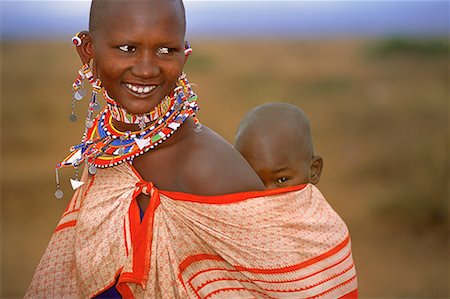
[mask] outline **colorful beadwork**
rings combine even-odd
[[[184,74],[179,79],[176,87],[171,93],[163,99],[153,111],[140,115],[133,115],[120,106],[104,90],[104,95],[107,105],[97,117],[93,119],[94,111],[102,109],[97,99],[97,95],[102,89],[101,81],[95,78],[88,63],[86,63],[79,72],[73,84],[72,110],[69,120],[74,121],[78,120],[75,111],[75,102],[83,99],[85,95],[83,83],[84,79],[88,80],[92,88],[92,94],[85,122],[85,129],[81,143],[71,147],[71,153],[60,163],[56,164],[56,180],[57,188],[54,196],[59,199],[63,197],[63,193],[61,189],[58,169],[71,166],[76,168],[76,178],[71,180],[71,185],[74,190],[85,184],[78,179],[78,168],[83,161],[88,168],[88,172],[93,175],[97,172],[97,168],[111,167],[132,159],[154,148],[171,136],[184,122],[191,115],[194,120],[196,133],[202,129],[196,115],[198,109],[197,98]],[[112,119],[128,124],[138,125],[140,130],[133,132],[120,132],[113,126]],[[80,32],[72,39],[73,45],[80,46],[82,42]],[[185,42],[185,56],[191,55],[192,50],[188,42]]]
[[[158,105],[155,109],[148,113],[140,115],[135,115],[130,113],[123,108],[114,101],[108,94],[106,90],[104,90],[104,97],[113,118],[118,121],[128,124],[133,124],[140,125],[143,123],[146,125],[154,121],[167,112],[171,105],[170,97],[165,97]],[[186,93],[186,97],[189,98],[195,95],[191,87],[186,78],[186,74],[182,74],[179,79],[178,86],[182,87]]]
[[[99,79],[95,79],[88,63],[86,63],[78,73],[78,75],[72,85],[73,91],[72,103],[72,107],[71,114],[69,118],[73,122],[77,120],[78,118],[75,113],[75,102],[83,99],[85,95],[85,92],[83,84],[83,80],[86,79],[88,80],[92,88],[92,92],[91,101],[89,105],[87,118],[86,119],[86,127],[92,126],[93,120],[92,122],[93,111],[95,110],[97,111],[101,109],[101,107],[97,99],[97,95],[101,88],[101,82]]]
[[[191,54],[192,54],[193,51],[188,41],[185,41],[185,50],[184,52],[186,57],[187,57]]]
[[[79,47],[77,46],[81,46],[82,42],[81,37],[80,39],[81,33],[79,32],[72,38],[72,42],[75,46]]]
[[[108,103],[99,115],[93,121],[92,126],[88,127],[80,144],[71,147],[71,154],[55,167],[59,168],[71,166],[76,167],[85,161],[89,166],[89,171],[92,175],[96,172],[95,168],[102,168],[111,167],[132,159],[156,147],[172,135],[184,122],[190,116],[194,117],[197,127],[199,123],[195,115],[198,109],[197,102],[197,96],[193,91],[184,74],[180,78],[175,89],[151,112],[145,115],[149,121],[142,130],[131,132],[121,132],[114,127],[112,122],[113,118],[120,121],[124,115],[129,115],[126,110],[120,107],[114,100],[109,97],[106,99]],[[135,124],[137,119],[144,116],[130,115],[133,122],[128,122]]]

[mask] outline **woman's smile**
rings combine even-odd
[[[124,85],[127,91],[132,95],[141,98],[143,98],[151,96],[153,91],[157,88],[157,85],[146,85],[138,84],[126,83]]]

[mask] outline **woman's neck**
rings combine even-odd
[[[139,125],[134,124],[130,124],[124,123],[120,121],[113,118],[111,120],[114,127],[118,130],[123,132],[130,131],[138,131],[140,130]]]

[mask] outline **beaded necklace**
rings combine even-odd
[[[60,163],[56,164],[56,177],[57,189],[54,195],[58,198],[62,198],[62,192],[60,188],[58,169],[73,166],[76,170],[76,178],[70,180],[74,190],[85,183],[78,181],[78,166],[85,162],[90,174],[94,175],[98,168],[104,168],[116,166],[126,161],[131,161],[136,157],[156,147],[172,135],[186,120],[191,115],[194,119],[197,131],[202,127],[195,115],[198,109],[197,96],[192,89],[184,74],[183,74],[177,83],[177,87],[167,96],[161,102],[153,111],[143,115],[131,115],[104,92],[107,105],[93,121],[92,126],[86,130],[81,143],[70,148],[71,153]],[[140,130],[122,132],[116,129],[112,124],[113,119],[131,124],[139,124]]]
[[[157,107],[152,111],[148,113],[140,115],[135,115],[128,112],[116,103],[108,94],[104,89],[104,97],[113,118],[123,123],[130,124],[135,124],[139,125],[151,122],[157,119],[167,111],[170,106],[170,97],[165,97]]]

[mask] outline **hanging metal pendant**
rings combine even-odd
[[[122,147],[118,149],[118,155],[122,156],[123,155],[125,154],[125,149]]]
[[[54,194],[57,199],[61,199],[62,198],[64,194],[62,190],[60,188],[60,182],[58,168],[55,168],[55,175],[57,188]]]
[[[87,119],[86,122],[86,127],[88,128],[92,128],[93,126],[93,121],[91,119]]]
[[[144,130],[145,126],[146,126],[145,124],[144,117],[141,116],[139,120],[139,126],[140,130]]]
[[[194,132],[198,132],[197,133],[202,131],[202,124],[200,123],[198,123],[195,125]]]
[[[75,114],[70,114],[69,119],[71,122],[76,122],[78,118],[77,117]]]
[[[84,182],[82,182],[76,179],[70,179],[70,182],[73,189],[74,190],[78,189],[80,187],[86,183]]]
[[[95,175],[97,171],[97,170],[96,166],[92,164],[92,165],[89,166],[88,171],[91,175]]]
[[[62,198],[64,194],[62,190],[58,188],[55,192],[54,194],[57,199],[61,199]]]
[[[75,114],[75,109],[76,105],[75,103],[76,101],[73,97],[72,101],[71,110],[71,115],[70,113],[69,119],[71,122],[75,122],[77,120],[77,116]]]
[[[84,98],[85,94],[85,90],[83,88],[79,88],[81,89],[76,90],[73,95],[73,98],[78,101],[82,100]]]
[[[150,138],[141,139],[135,138],[134,139],[135,143],[136,143],[140,150],[141,150],[150,144]]]
[[[93,108],[95,111],[99,111],[101,109],[101,105],[97,102],[93,103]]]

